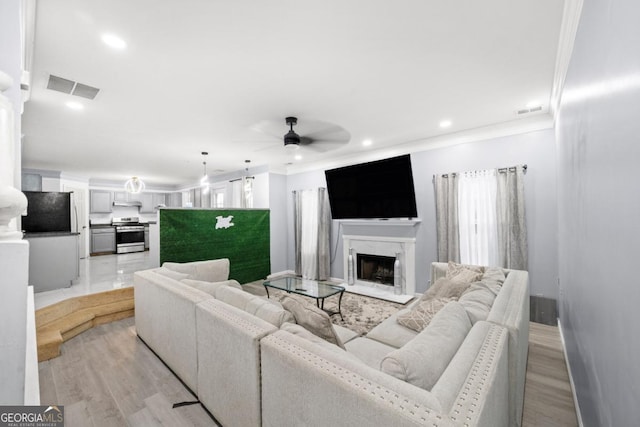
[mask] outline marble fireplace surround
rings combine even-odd
[[[351,233],[343,235],[344,277],[346,291],[400,303],[405,303],[415,296],[416,279],[415,274],[415,237],[397,236],[389,236],[389,231],[396,227],[400,224],[404,226],[415,226],[417,221],[405,220],[391,224],[386,222],[380,225],[380,223],[362,222],[367,225],[367,232],[371,233],[371,225],[376,223],[376,228],[385,226],[384,236],[357,233],[357,227],[351,227],[344,230]],[[393,286],[378,284],[358,279],[356,262],[358,254],[363,254],[394,257],[399,254],[401,277],[405,291],[403,295],[396,295]],[[348,285],[348,259],[350,250],[352,250],[354,265],[354,285]],[[408,234],[404,232],[399,234]]]

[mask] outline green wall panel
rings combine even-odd
[[[255,209],[161,209],[160,214],[160,262],[186,262],[225,258],[230,259],[230,278],[242,283],[263,279],[270,273],[270,227],[269,210]],[[232,226],[225,227],[224,218],[232,216]]]

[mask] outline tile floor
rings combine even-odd
[[[150,259],[149,251],[133,253],[95,256],[80,260],[80,276],[72,282],[70,287],[50,291],[35,293],[35,308],[38,309],[68,298],[120,288],[133,285],[133,272],[156,267]]]

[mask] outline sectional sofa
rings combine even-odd
[[[319,338],[295,323],[297,318],[276,302],[244,292],[237,282],[228,280],[228,259],[184,264],[165,263],[162,268],[134,273],[137,334],[183,381],[223,426],[374,425],[493,426],[520,426],[528,341],[528,274],[522,271],[504,270],[506,277],[490,307],[480,316],[461,299],[445,305],[422,332],[411,331],[398,323],[398,317],[415,308],[418,301],[383,322],[364,337],[333,325],[343,348]],[[446,274],[447,264],[433,263],[432,283]]]

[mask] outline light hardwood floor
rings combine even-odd
[[[200,405],[183,406],[172,410],[172,403],[195,400],[194,396],[136,336],[133,317],[94,328],[64,343],[61,357],[40,363],[41,405],[56,404],[65,406],[66,426],[154,426],[159,425],[182,426],[214,426],[218,425]],[[528,364],[525,391],[524,426],[567,427],[578,426],[568,377],[557,327],[531,323]]]

